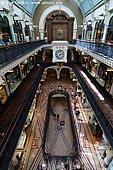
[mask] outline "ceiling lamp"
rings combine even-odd
[[[98,16],[93,18],[96,20],[103,20],[104,18],[104,16]]]
[[[87,25],[91,25],[92,23],[93,22],[89,21],[88,20]]]
[[[96,64],[99,62],[94,58],[92,61]]]

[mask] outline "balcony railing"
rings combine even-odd
[[[6,46],[2,47],[1,45],[0,50],[0,67],[2,67],[13,61],[21,56],[22,56],[30,52],[44,44],[45,44],[45,41],[43,40],[39,40],[41,41],[37,41],[26,43],[18,44]]]
[[[113,59],[113,44],[109,43],[108,44],[106,43],[95,42],[89,41],[76,40],[76,44],[74,41],[75,44],[85,48],[99,54],[100,55],[101,55],[110,59]]]

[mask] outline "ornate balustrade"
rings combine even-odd
[[[21,56],[22,56],[28,53],[44,44],[45,44],[45,41],[43,40],[39,40],[41,41],[36,41],[27,43],[15,44],[16,45],[1,46],[0,49],[0,67],[2,67],[8,64],[8,63],[13,61]]]
[[[103,55],[103,56],[108,58],[113,59],[113,44],[109,43],[105,43],[97,42],[88,41],[76,40],[76,44],[74,40],[73,44],[74,42],[75,44],[85,48],[99,54],[99,55]]]

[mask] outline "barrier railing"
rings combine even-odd
[[[41,41],[36,41],[27,43],[12,45],[7,46],[3,47],[0,47],[0,67],[2,67],[18,58],[21,56],[22,56],[28,53],[44,44],[45,44],[47,43],[43,40],[39,40]]]
[[[25,78],[21,84],[21,86],[15,92],[12,97],[12,105],[14,104],[14,108],[17,107],[17,111],[8,108],[9,110],[14,116],[12,120],[10,120],[10,125],[8,120],[7,120],[8,122],[4,122],[8,124],[5,134],[0,144],[0,170],[8,169],[8,166],[10,162],[17,144],[18,140],[25,122],[27,115],[33,100],[40,81],[42,76],[44,67],[41,67],[39,71],[38,72],[37,65],[33,70],[33,72],[29,73],[28,77]],[[10,104],[8,104],[9,106],[10,108]],[[21,103],[20,101],[21,98]],[[13,106],[11,106],[12,107],[13,109]],[[28,82],[29,80],[29,84]],[[16,104],[15,102],[16,100]],[[15,106],[16,105],[18,106]]]
[[[72,67],[79,82],[88,99],[88,100],[92,107],[95,113],[97,118],[100,123],[100,125],[101,125],[108,140],[112,148],[113,148],[113,132],[112,125],[109,121],[107,117],[104,112],[106,108],[106,103],[103,103],[103,110],[102,110],[100,105],[102,102],[99,98],[94,90],[93,92],[89,86],[88,88],[88,86],[85,79],[81,76],[79,72],[81,72],[81,70],[80,66],[79,66],[78,70],[76,65],[76,67],[72,66]],[[83,70],[83,72],[87,74],[86,70]],[[95,92],[95,96],[94,94]],[[100,100],[100,104],[99,101]],[[109,118],[110,120],[110,117]]]
[[[72,42],[74,43],[72,44],[75,44],[85,48],[91,50],[96,53],[98,53],[104,57],[109,57],[107,58],[113,59],[113,44],[109,43],[96,42],[90,41],[77,40]]]

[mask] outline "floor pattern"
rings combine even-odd
[[[38,165],[42,163],[43,159],[43,155],[41,147],[42,143],[43,130],[44,124],[45,114],[46,116],[47,101],[49,92],[58,88],[58,86],[62,86],[62,89],[66,89],[70,95],[71,96],[72,89],[74,89],[74,82],[68,79],[57,80],[53,79],[48,79],[44,82],[42,82],[41,87],[41,93],[37,94],[37,101],[36,112],[34,116],[32,124],[29,128],[30,128],[32,133],[29,134],[27,138],[26,144],[25,146],[26,152],[23,153],[22,158],[20,162],[20,166],[16,169],[21,170],[37,170]],[[97,149],[99,142],[92,134],[91,130],[88,123],[88,118],[86,114],[85,110],[81,104],[81,101],[78,101],[78,107],[80,111],[80,115],[79,118],[76,117],[74,107],[74,100],[75,99],[71,98],[72,107],[75,120],[75,125],[77,129],[80,145],[80,151],[79,158],[83,167],[84,167],[84,170],[106,170],[103,165],[103,161],[101,157],[100,153]],[[26,161],[25,159],[26,156]],[[24,164],[23,162],[24,159]]]

